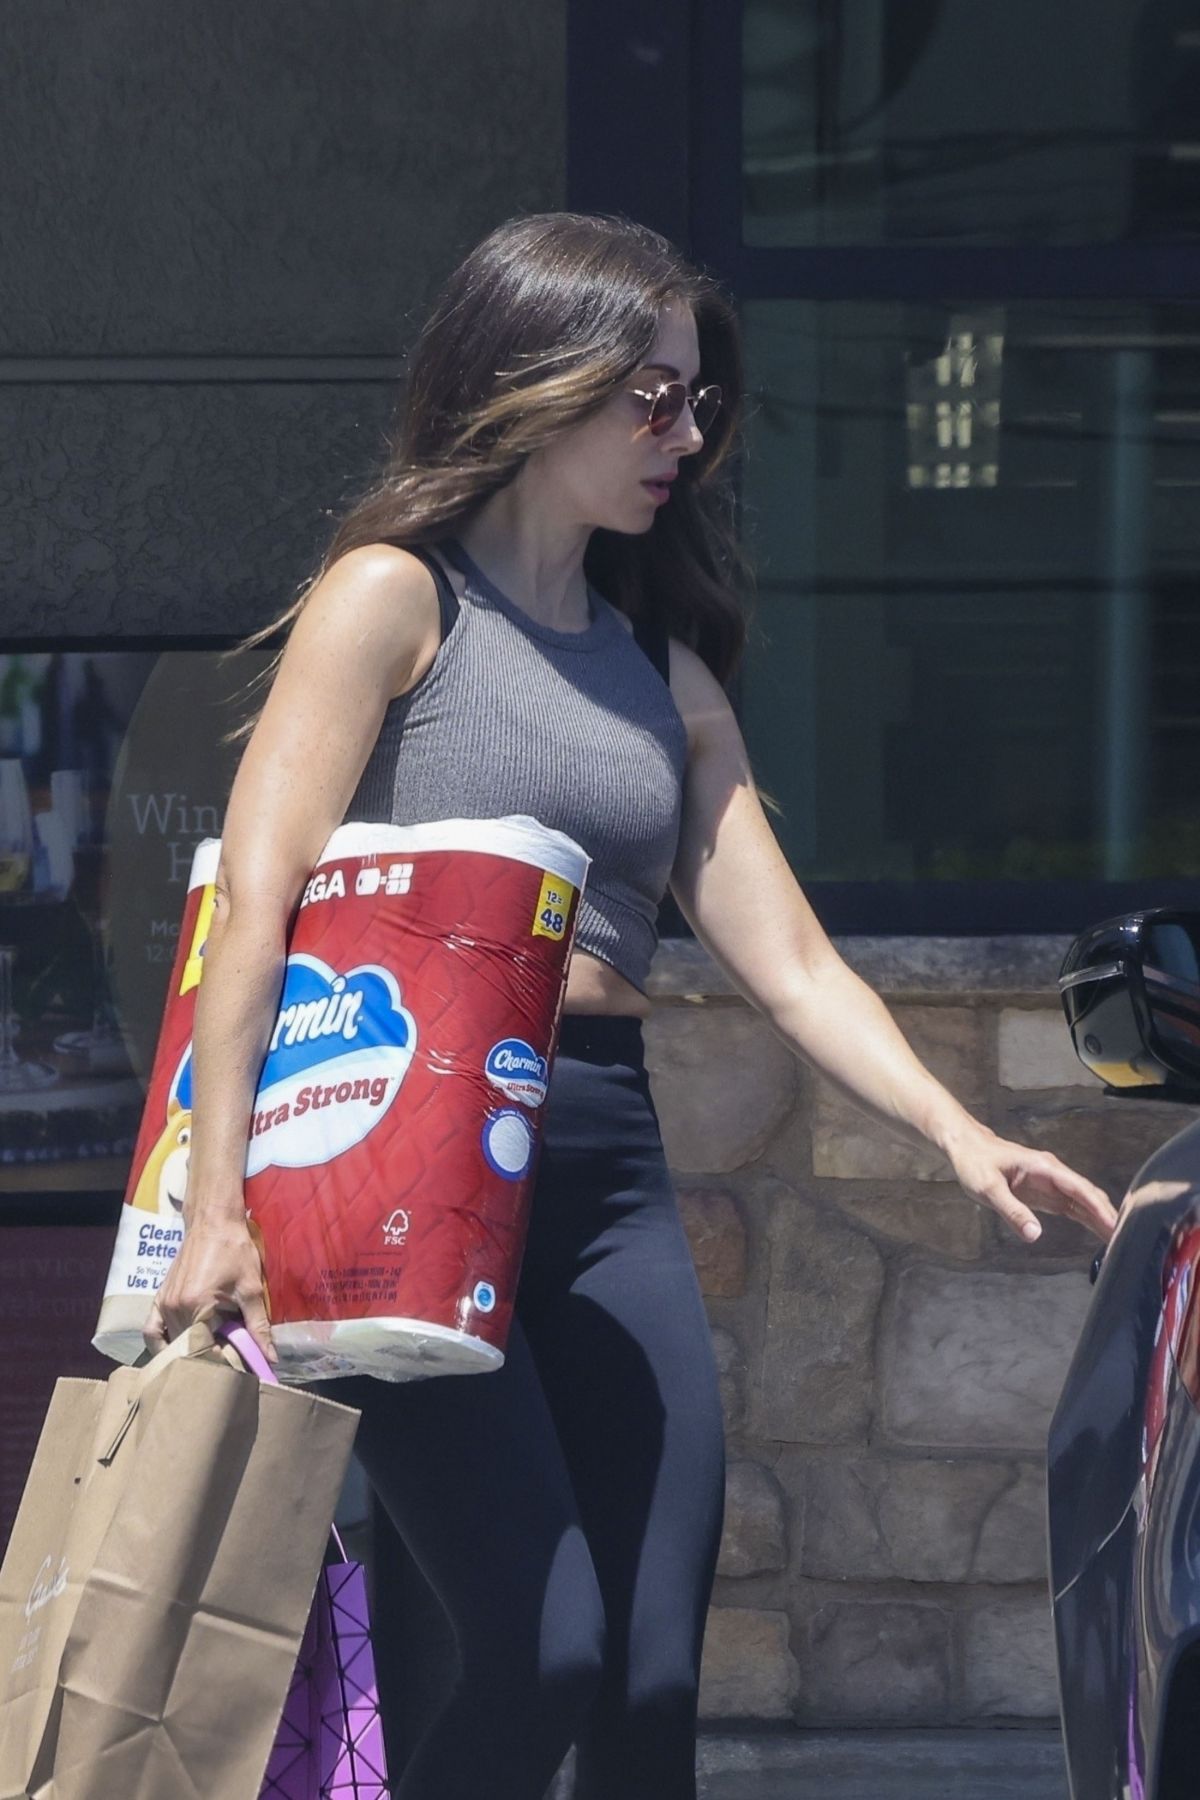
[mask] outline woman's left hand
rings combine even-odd
[[[1118,1215],[1105,1193],[1050,1152],[1034,1149],[1001,1138],[981,1125],[978,1130],[946,1152],[958,1181],[968,1197],[992,1207],[1022,1240],[1033,1243],[1042,1231],[1031,1208],[1065,1216],[1083,1225],[1105,1241],[1112,1237]]]

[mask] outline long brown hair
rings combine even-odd
[[[625,216],[551,212],[510,218],[481,240],[445,281],[411,352],[402,406],[383,469],[343,516],[317,567],[292,605],[225,654],[247,651],[291,626],[324,573],[347,551],[380,540],[422,546],[457,531],[486,499],[512,480],[528,456],[601,408],[654,348],[663,303],[681,299],[695,318],[703,381],[721,386],[722,404],[700,451],[681,460],[670,506],[659,509],[650,530],[639,536],[594,529],[584,556],[585,577],[614,605],[633,618],[650,608],[676,637],[689,644],[724,684],[737,667],[746,635],[742,601],[753,581],[736,539],[733,453],[739,444],[744,402],[743,356],[735,307],[714,278],[689,264],[665,237]],[[252,684],[270,679],[283,650]],[[233,740],[252,730],[251,719],[228,735]]]

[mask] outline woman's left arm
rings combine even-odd
[[[945,1155],[966,1194],[991,1206],[1028,1242],[1041,1233],[1031,1208],[1068,1215],[1107,1240],[1117,1216],[1104,1192],[1049,1153],[1004,1140],[972,1116],[918,1059],[881,999],[840,957],[816,918],[779,847],[759,801],[742,735],[724,692],[700,658],[672,639],[671,686],[688,730],[689,747],[680,842],[669,886],[696,936],[781,1037],[858,1105],[908,1140],[932,1142]]]

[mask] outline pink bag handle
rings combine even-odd
[[[213,1336],[218,1340],[228,1342],[241,1358],[249,1371],[268,1384],[281,1385],[278,1377],[253,1336],[245,1325],[236,1319],[230,1319],[214,1329]],[[343,1562],[349,1561],[346,1551],[336,1525],[331,1525],[331,1535]]]
[[[228,1342],[241,1358],[249,1370],[265,1382],[274,1385],[280,1385],[278,1377],[255,1339],[246,1326],[238,1320],[232,1318],[214,1329],[213,1334],[216,1339]]]

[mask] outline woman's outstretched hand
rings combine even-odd
[[[991,1206],[1023,1241],[1034,1242],[1042,1231],[1032,1209],[1065,1216],[1083,1225],[1106,1242],[1111,1237],[1117,1222],[1117,1212],[1104,1192],[1049,1151],[1033,1149],[1001,1138],[981,1125],[973,1133],[946,1152],[960,1186],[972,1200]]]
[[[261,1260],[245,1216],[201,1217],[187,1226],[183,1241],[155,1298],[143,1334],[148,1350],[156,1354],[197,1320],[211,1321],[240,1315],[264,1354],[274,1364],[278,1359],[271,1337]]]

